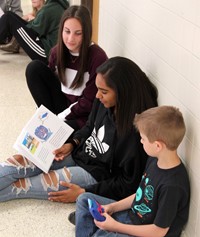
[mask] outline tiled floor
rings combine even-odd
[[[35,110],[36,106],[28,90],[26,83],[24,74],[26,65],[31,61],[21,49],[20,54],[11,54],[1,51],[0,52],[0,133],[0,161],[2,161],[11,155],[15,153],[14,149],[12,147],[18,134]],[[55,236],[57,237],[64,236],[68,237],[75,236],[74,231],[74,227],[68,222],[67,217],[70,212],[75,209],[75,204],[70,204],[54,203],[42,200],[34,200],[30,199],[28,200],[16,200],[3,203],[0,203],[0,237],[12,237],[16,236],[21,237],[48,237]],[[30,9],[30,0],[22,0],[22,5],[25,12]]]

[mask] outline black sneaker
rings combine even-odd
[[[68,217],[69,222],[73,224],[74,226],[75,224],[75,211],[71,213],[70,213]]]

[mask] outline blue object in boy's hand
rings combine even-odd
[[[89,210],[91,214],[94,218],[95,219],[98,221],[104,221],[106,218],[102,215],[100,214],[104,212],[104,210],[100,204],[94,200],[92,200],[88,198],[88,200]]]

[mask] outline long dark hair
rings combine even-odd
[[[57,59],[58,75],[60,80],[64,85],[65,83],[65,72],[66,66],[70,59],[70,53],[68,49],[64,44],[63,41],[62,35],[64,24],[66,20],[72,18],[76,18],[80,23],[82,27],[82,43],[79,54],[80,60],[80,66],[75,78],[70,86],[72,88],[77,88],[82,85],[84,73],[86,71],[88,54],[89,46],[91,45],[92,29],[92,25],[91,16],[89,11],[86,7],[82,5],[78,6],[75,5],[70,7],[66,10],[65,11],[61,19],[59,27],[58,40],[57,55]]]
[[[157,101],[158,93],[157,89],[153,83],[149,79],[146,75],[134,62],[129,59],[122,57],[113,57],[108,60],[97,68],[97,73],[100,73],[104,78],[108,87],[112,88],[116,94],[116,115],[116,123],[117,127],[118,135],[124,135],[128,132],[133,128],[133,120],[136,113],[140,113],[145,110],[149,108],[154,107],[158,105]]]

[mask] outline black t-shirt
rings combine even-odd
[[[182,229],[188,218],[189,209],[190,189],[188,175],[183,163],[173,168],[169,169],[160,169],[157,165],[157,159],[150,157],[147,162],[145,171],[138,189],[137,188],[136,196],[134,200],[132,205],[132,209],[130,212],[130,216],[134,224],[154,224],[159,227],[164,228],[170,227],[170,228],[166,236],[169,237],[180,237]]]

